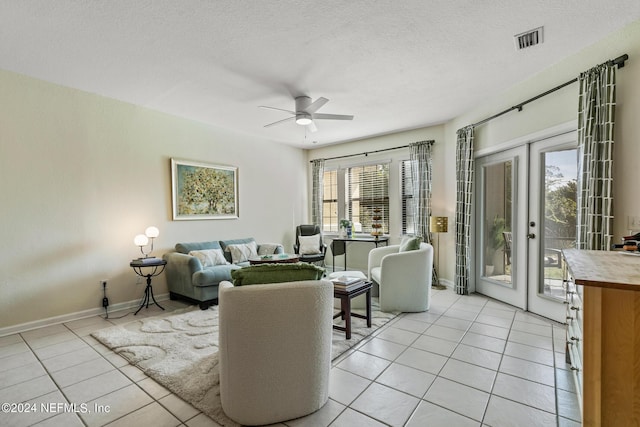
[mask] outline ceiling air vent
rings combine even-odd
[[[538,28],[534,29],[514,36],[516,50],[520,50],[534,46],[543,42],[543,26]]]

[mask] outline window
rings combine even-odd
[[[402,234],[415,234],[415,216],[413,200],[413,186],[411,164],[411,160],[406,160],[401,163],[401,180],[402,202]]]
[[[374,211],[382,217],[380,221],[383,233],[389,233],[389,195],[388,191],[389,173],[389,164],[379,164],[354,167],[349,168],[345,177],[347,204],[347,216],[353,223],[355,231],[361,231],[369,234],[372,230]]]
[[[324,185],[323,208],[323,223],[322,228],[324,232],[335,232],[339,231],[338,227],[339,219],[348,218],[353,222],[354,232],[371,233],[374,213],[383,218],[377,222],[381,224],[383,233],[389,234],[389,164],[374,164],[350,167],[346,169],[330,170],[325,170],[323,180]]]
[[[338,189],[337,178],[338,170],[325,170],[323,178],[323,221],[322,228],[323,232],[338,232]]]

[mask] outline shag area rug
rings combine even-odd
[[[227,417],[221,407],[219,381],[218,356],[218,306],[213,306],[204,311],[194,307],[161,317],[147,318],[93,332],[92,336],[142,370],[150,377],[198,409],[223,426],[235,427],[239,425]],[[395,317],[397,313],[380,312],[377,298],[372,298],[372,327],[367,329],[365,319],[352,319],[352,338],[346,341],[344,332],[333,330],[332,361]],[[364,310],[356,310],[352,312],[364,314]]]

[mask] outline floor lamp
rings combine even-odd
[[[436,233],[436,244],[437,248],[436,253],[436,272],[439,272],[439,250],[440,252],[439,243],[439,234],[448,232],[448,217],[438,216],[430,216],[430,233]],[[432,285],[438,289],[444,289],[447,287],[438,283]]]

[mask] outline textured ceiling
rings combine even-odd
[[[0,68],[184,117],[265,139],[306,148],[367,137],[442,123],[479,105],[485,99],[502,91],[640,18],[640,0],[505,0],[483,1],[440,0],[313,0],[199,0],[93,0],[1,0],[0,5]],[[312,133],[292,122],[265,128],[266,124],[289,117],[287,113],[257,108],[262,105],[292,110],[295,96],[327,97],[330,101],[317,112],[356,115],[353,121],[317,121],[318,132]],[[513,35],[544,25],[544,44],[517,53]]]

